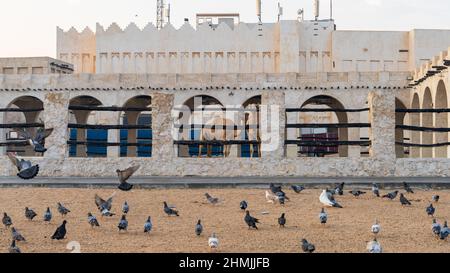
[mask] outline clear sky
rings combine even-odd
[[[80,30],[87,26],[95,30],[95,25],[97,21],[106,27],[115,21],[124,28],[131,21],[136,22],[138,26],[143,27],[149,22],[155,23],[156,11],[156,0],[3,0],[0,6],[0,57],[13,56],[49,56],[54,57],[56,53],[56,25],[68,30],[72,26]],[[338,29],[371,30],[408,30],[416,28],[450,29],[450,0],[333,0],[334,9],[333,13]],[[178,28],[183,22],[184,18],[188,18],[194,23],[195,14],[201,12],[237,12],[241,14],[241,20],[245,22],[256,22],[256,0],[166,0],[172,7],[172,23]],[[276,20],[278,1],[284,8],[284,14],[283,19],[297,19],[297,9],[305,8],[305,19],[312,19],[312,0],[263,0],[263,22],[272,22]],[[329,0],[321,0],[321,19],[329,18]]]

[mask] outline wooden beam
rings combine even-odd
[[[310,123],[312,124],[286,124],[286,128],[298,128],[296,129],[305,128],[370,128],[372,124],[368,123],[346,123],[326,124],[316,124]]]
[[[369,108],[353,109],[349,109],[331,108],[288,108],[287,107],[286,112],[366,112],[370,110]]]

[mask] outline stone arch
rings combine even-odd
[[[444,109],[448,108],[447,91],[445,86],[444,81],[440,80],[438,84],[436,92],[435,101],[434,105],[436,109]],[[434,124],[435,128],[448,128],[448,112],[442,113],[435,113]],[[440,147],[435,147],[435,157],[440,158],[448,158],[448,146],[442,146]],[[435,139],[434,139],[435,143],[444,143],[448,142],[448,132],[434,132]]]
[[[244,140],[257,141],[261,141],[261,128],[260,130],[261,122],[261,116],[260,108],[262,100],[262,95],[258,95],[250,98],[245,101],[242,105],[244,109],[243,117],[243,125],[258,126],[258,128],[253,128],[249,127],[241,131],[241,138]],[[238,154],[242,157],[261,157],[261,145],[251,144],[243,144],[245,145],[240,145]]]
[[[395,132],[395,142],[405,143],[405,131],[402,129],[396,129]],[[404,113],[400,112],[400,113],[396,112],[395,117],[396,121],[396,125],[404,125],[405,123],[406,113]],[[396,144],[396,156],[397,158],[401,158],[405,157],[405,149],[406,148],[401,145]],[[395,99],[395,108],[404,110],[407,109],[406,107],[400,99],[396,98]]]
[[[409,115],[410,121],[410,125],[413,126],[420,127],[421,123],[421,117],[420,113],[410,113]],[[421,142],[421,133],[418,131],[411,131],[410,134],[411,134],[411,138],[410,142],[414,144],[420,144]],[[413,98],[411,104],[411,109],[420,109],[420,101],[418,93],[414,93]],[[421,151],[419,147],[411,147],[410,150],[410,157],[415,158],[417,158],[421,157]]]
[[[431,90],[428,86],[424,92],[422,105],[422,109],[429,109],[433,108],[433,104]],[[421,126],[424,127],[433,127],[433,113],[421,113],[422,118],[421,119]],[[433,144],[434,133],[432,132],[421,132],[422,138],[422,144]],[[433,156],[433,148],[423,147],[421,149],[421,154],[423,158],[432,158]]]

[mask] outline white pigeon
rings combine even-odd
[[[268,203],[274,203],[278,201],[278,197],[277,196],[270,193],[268,192],[270,191],[265,191],[265,196]]]
[[[374,226],[373,224],[371,228],[372,234],[373,232],[376,236],[381,230],[381,227],[377,220],[376,220]]]
[[[367,249],[369,253],[382,253],[382,248],[379,242],[375,239],[374,240],[369,242],[367,245]]]
[[[333,207],[337,207],[342,208],[333,198],[332,200],[332,196],[327,190],[323,190],[319,198],[320,202],[326,206]]]
[[[219,241],[214,232],[209,239],[208,241],[208,245],[209,245],[211,249],[217,249],[219,245]]]

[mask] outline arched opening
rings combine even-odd
[[[261,140],[260,120],[261,120],[260,116],[261,96],[256,96],[249,99],[243,104],[244,110],[244,124],[247,126],[243,134],[242,133],[243,140],[250,141],[256,141],[260,142]],[[244,144],[240,146],[240,151],[239,153],[241,157],[261,157],[261,144]]]
[[[123,111],[120,117],[121,123],[123,125],[139,125],[147,127],[149,129],[120,129],[120,144],[140,144],[140,146],[135,146],[121,145],[120,150],[120,157],[151,157],[152,149],[151,145],[152,143],[152,116],[151,110],[141,110],[144,108],[149,108],[151,105],[151,97],[143,95],[132,98],[125,103],[123,107],[131,109]]]
[[[432,109],[433,107],[432,97],[430,88],[426,87],[424,94],[422,109]],[[422,127],[433,127],[433,113],[422,113]],[[433,139],[434,133],[432,132],[427,132],[423,131],[422,133],[421,131],[422,137],[422,144],[433,144]],[[423,158],[432,158],[433,156],[433,148],[429,147],[422,147],[421,150],[422,150],[421,154]]]
[[[328,141],[348,141],[348,128],[329,128],[325,127],[319,128],[303,128],[299,129],[300,140],[305,141],[319,141],[323,142]],[[299,115],[299,122],[303,124],[309,124],[344,123],[348,123],[347,112],[325,111],[312,113],[306,112],[301,112]],[[344,157],[348,157],[348,146],[299,146],[299,153],[301,156],[312,157],[336,157],[334,156]],[[321,96],[316,96],[307,100],[301,107],[303,109],[313,108],[320,109],[322,108],[327,109],[345,109],[345,107],[336,99],[332,97],[323,95]]]
[[[407,137],[409,136],[409,132],[405,131],[402,129],[396,129],[395,132],[395,142],[398,143],[405,143],[411,138]],[[409,150],[408,148],[401,145],[396,144],[396,157],[399,158],[407,157],[409,154]],[[406,113],[402,112],[396,112],[396,125],[404,125],[405,123]],[[398,109],[405,110],[407,109],[405,105],[397,98],[395,100],[395,108]]]
[[[421,122],[420,121],[421,118],[420,113],[411,113],[409,114],[410,118],[410,122],[411,126],[421,127],[420,126]],[[411,136],[411,143],[416,144],[420,144],[421,142],[421,135],[419,131],[412,131],[410,132]],[[415,93],[412,100],[411,107],[413,109],[421,109],[420,105],[419,94]],[[421,156],[421,151],[419,147],[411,147],[410,150],[410,157],[413,158],[420,158]]]
[[[446,88],[444,82],[441,80],[438,84],[436,93],[435,104],[434,104],[436,109],[444,109],[448,108]],[[448,115],[447,111],[442,113],[435,113],[435,128],[448,128]],[[440,158],[448,158],[448,146],[441,146],[439,147],[435,147],[435,157]],[[448,132],[435,132],[435,143],[444,143],[448,142]]]
[[[31,96],[22,96],[15,99],[8,104],[7,108],[15,109],[28,110],[24,112],[6,112],[3,118],[5,124],[24,123],[30,124],[31,123],[43,123],[42,116],[43,110],[43,102],[39,99],[35,97]],[[9,152],[16,152],[20,156],[42,156],[42,153],[35,153],[33,147],[29,146],[20,146],[8,145],[6,149],[5,154]],[[12,129],[1,129],[2,138],[6,135],[6,141],[20,140],[20,136],[16,134],[10,133],[15,130],[11,128]],[[35,136],[38,128],[21,128],[32,136]],[[29,111],[34,109],[38,109],[38,111]]]
[[[108,130],[102,129],[69,128],[70,143],[69,146],[69,157],[107,157],[107,146],[100,144],[108,142]],[[91,124],[95,125],[98,124],[102,114],[98,111],[92,110],[69,110],[69,123],[78,125]],[[97,107],[103,104],[97,99],[91,96],[79,96],[70,100],[69,104],[69,108],[78,106],[85,107]]]

